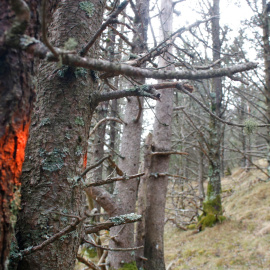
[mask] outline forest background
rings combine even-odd
[[[240,28],[234,31],[222,19],[224,1],[215,0],[211,1],[100,1],[40,1],[6,0],[1,2],[0,46],[1,68],[0,72],[1,88],[0,109],[1,222],[0,233],[1,269],[74,269],[76,259],[91,269],[165,269],[163,234],[165,223],[170,222],[184,231],[193,226],[198,232],[225,220],[221,200],[222,188],[221,177],[237,165],[249,170],[255,166],[269,179],[270,166],[263,168],[254,163],[254,159],[265,158],[269,164],[270,85],[269,6],[265,1],[226,1],[227,7],[244,13]],[[98,259],[91,260],[93,251]],[[169,197],[171,203],[166,206]]]

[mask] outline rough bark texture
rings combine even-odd
[[[17,238],[20,249],[25,249],[40,243],[66,226],[71,223],[71,219],[59,213],[64,213],[78,216],[82,215],[84,198],[80,184],[77,179],[86,164],[87,142],[92,113],[96,106],[91,98],[95,84],[90,72],[82,69],[68,68],[57,64],[42,62],[39,68],[37,100],[34,112],[32,116],[31,133],[27,147],[26,158],[22,175],[22,202],[17,227]],[[79,1],[62,1],[53,15],[53,22],[48,26],[49,38],[54,46],[63,47],[65,42],[71,37],[75,38],[80,46],[86,43],[100,26],[103,12],[103,5],[98,1],[91,1],[94,5],[93,14],[88,13],[80,8]],[[19,265],[18,269],[73,269],[79,244],[81,240],[81,226],[78,226],[77,230],[64,236],[58,240],[32,255],[23,258]],[[95,55],[95,46],[90,51],[91,55]]]
[[[136,174],[138,172],[140,159],[140,148],[142,128],[142,109],[143,99],[135,97],[128,98],[125,110],[125,123],[121,140],[121,150],[120,154],[125,158],[119,160],[119,166],[122,171],[128,175]],[[135,25],[139,34],[135,35],[133,39],[134,48],[133,48],[132,53],[136,54],[143,53],[146,49],[147,32],[149,13],[149,1],[137,0],[136,3],[136,10],[139,14],[135,18]],[[123,210],[117,214],[135,213],[137,191],[138,187],[138,179],[133,180],[117,182],[116,184],[114,193],[116,202],[121,205],[122,205]],[[111,228],[111,236],[116,236],[110,243],[110,247],[115,248],[127,248],[134,247],[134,224],[129,224],[119,227]],[[115,252],[109,252],[108,260],[112,269],[117,269],[126,264],[129,264],[135,261],[135,252],[119,252],[115,254]],[[140,83],[144,84],[145,80],[141,78]]]
[[[148,259],[145,263],[144,268],[147,270],[165,270],[163,238],[164,228],[165,209],[167,186],[168,181],[167,177],[155,177],[155,173],[164,173],[168,172],[169,166],[169,155],[156,155],[152,157],[150,168],[151,175],[147,182],[147,204],[145,222],[146,233],[145,236],[145,257]],[[152,151],[156,152],[169,151],[171,147],[171,126],[173,111],[174,90],[169,89],[161,96],[161,102],[157,102],[156,109],[156,119],[154,125],[153,140]],[[162,25],[161,29],[161,40],[171,34],[172,26],[173,8],[172,1],[163,0],[161,3],[161,21]],[[169,70],[174,70],[174,66],[168,64],[171,60],[170,54],[166,54],[159,58],[159,67],[165,67]]]
[[[16,45],[20,34],[24,34],[29,22],[29,17],[27,7],[22,4],[9,1],[5,0],[1,1],[0,16],[0,269],[5,269],[7,268],[11,237],[19,205],[20,183],[20,176],[24,159],[24,155],[30,123],[30,115],[33,107],[33,103],[35,95],[34,91],[34,87],[31,81],[33,59],[23,52],[14,48],[9,47]],[[11,39],[7,45],[7,38],[6,34],[13,28]],[[35,10],[32,14],[31,22],[37,20],[37,14]],[[28,27],[28,33],[33,34],[35,29]],[[20,18],[14,16],[14,13],[22,12]],[[32,4],[36,9],[36,2]],[[12,5],[13,11],[10,10]]]

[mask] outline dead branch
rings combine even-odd
[[[144,246],[129,248],[109,248],[105,246],[98,245],[92,242],[85,239],[84,240],[85,242],[95,247],[100,248],[104,250],[113,251],[125,251],[129,252],[127,251],[132,251],[144,248]]]
[[[130,76],[134,77],[145,78],[151,78],[168,80],[169,79],[178,79],[176,80],[186,79],[193,80],[215,78],[214,77],[230,76],[236,73],[254,69],[256,68],[258,64],[253,62],[245,63],[224,68],[205,70],[193,71],[195,70],[184,70],[168,72],[169,71],[153,70],[146,69],[130,66],[126,64],[121,64],[103,60],[90,58],[82,57],[75,55],[67,54],[62,55],[62,63],[65,65],[77,67],[81,67],[93,70],[102,71]],[[23,36],[20,40],[21,48],[41,59],[45,59],[50,62],[58,62],[58,60],[52,53],[48,52],[48,49],[39,41],[33,38],[27,36]],[[55,48],[56,52],[60,54],[62,50]]]
[[[21,250],[18,255],[18,256],[23,257],[33,253],[44,248],[46,246],[60,238],[62,236],[66,234],[75,230],[79,224],[87,218],[86,214],[85,216],[81,217],[78,216],[73,222],[62,230],[46,240],[40,244],[36,246],[27,248],[28,249]]]
[[[85,56],[91,47],[99,37],[109,24],[113,24],[113,23],[117,22],[116,18],[125,8],[128,5],[129,1],[130,0],[126,0],[122,2],[117,8],[109,17],[101,26],[90,41],[89,42],[82,50],[80,54],[83,58]]]
[[[185,152],[171,151],[167,151],[163,152],[153,152],[152,151],[151,156],[158,155],[169,155],[173,154],[180,155],[187,155],[189,154]]]
[[[131,176],[124,175],[126,176],[120,177],[111,178],[104,180],[96,180],[98,181],[93,183],[87,184],[85,186],[85,188],[93,187],[95,186],[99,186],[111,183],[118,181],[130,180],[131,179],[138,178],[144,175],[144,173],[139,173],[141,174],[129,175]]]
[[[89,267],[90,269],[97,270],[102,270],[92,262],[90,260],[86,260],[86,259],[79,255],[77,255],[77,260],[82,263]]]
[[[110,156],[108,160],[109,162],[109,164],[111,168],[116,170],[116,172],[119,176],[123,176],[125,174],[123,172],[118,166],[111,158]]]
[[[46,0],[42,0],[42,35],[43,41],[44,43],[57,59],[58,59],[58,54],[54,48],[50,43],[47,37],[46,20]]]
[[[106,117],[108,118],[104,118],[102,119],[97,123],[89,134],[89,137],[93,135],[93,134],[96,130],[103,122],[110,121],[114,121],[119,123],[124,124],[123,120],[117,118],[111,117]]]
[[[131,42],[130,42],[128,38],[121,33],[115,28],[111,25],[108,26],[116,33],[114,34],[116,34],[125,42],[132,48],[134,47],[134,44]]]
[[[111,157],[109,156],[107,156],[101,159],[97,162],[89,167],[81,174],[79,178],[81,179],[83,177],[91,170],[97,167],[101,164],[107,159]]]
[[[85,233],[88,234],[94,233],[98,232],[102,230],[108,230],[112,227],[118,226],[130,223],[133,223],[141,220],[142,216],[141,215],[137,215],[133,213],[129,214],[121,215],[109,218],[109,220],[105,222],[96,224],[85,228]]]
[[[242,128],[246,126],[247,125],[241,124],[239,124],[231,122],[225,120],[220,118],[209,110],[200,100],[190,93],[185,89],[182,89],[180,90],[189,96],[199,104],[206,112],[212,116],[217,120],[223,123],[231,126],[242,127]],[[257,125],[257,127],[265,127],[270,126],[270,124],[259,124],[261,125]],[[228,75],[229,77],[232,75]],[[179,89],[178,87],[177,89]]]

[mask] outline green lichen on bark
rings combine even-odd
[[[76,125],[83,126],[85,125],[84,121],[82,117],[76,117],[75,122]]]
[[[122,267],[117,270],[138,270],[137,265],[136,267],[136,262],[132,262],[130,263],[126,263],[122,266],[124,267]]]
[[[43,159],[41,163],[42,165],[42,169],[45,171],[54,172],[59,170],[64,166],[64,162],[63,158],[67,155],[65,153],[60,150],[56,148],[51,152],[47,152],[43,149],[40,150],[40,157],[44,158]]]
[[[131,214],[127,214],[118,216],[116,216],[108,219],[116,225],[118,225],[126,223],[126,221],[136,221],[140,219],[141,217],[141,215],[133,214],[135,213],[129,213]]]
[[[89,1],[84,1],[79,3],[79,7],[84,11],[85,11],[88,16],[88,17],[92,17],[95,9],[94,6],[94,4]]]

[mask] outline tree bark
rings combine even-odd
[[[19,37],[27,31],[27,34],[37,37],[34,25],[37,21],[38,16],[37,11],[37,1],[29,1],[33,9],[31,13],[32,17],[30,19],[30,11],[27,5],[22,1],[11,1],[5,0],[1,1],[0,18],[0,117],[0,259],[0,269],[6,269],[8,266],[8,260],[11,238],[16,220],[16,216],[20,205],[20,177],[25,154],[25,150],[30,123],[30,115],[33,108],[33,102],[35,98],[34,86],[32,82],[33,68],[33,57],[18,49]]]
[[[64,213],[79,216],[83,215],[83,207],[84,195],[78,178],[86,164],[87,142],[92,114],[97,104],[93,103],[92,96],[96,87],[95,80],[89,71],[63,66],[57,64],[42,62],[39,67],[37,100],[32,120],[31,131],[27,147],[26,157],[22,177],[22,203],[17,226],[17,238],[20,250],[37,245],[46,238],[54,234],[73,221],[60,214]],[[80,7],[78,1],[62,1],[53,15],[53,22],[48,26],[49,38],[54,46],[63,47],[69,37],[75,38],[78,44],[86,44],[102,23],[103,6],[99,0],[91,1],[94,5],[93,14],[87,13]],[[19,265],[18,269],[74,269],[77,252],[81,239],[81,230],[82,226],[78,226],[77,230],[64,236],[36,253],[23,258]],[[90,51],[90,55],[95,55],[97,48],[95,44]]]
[[[270,22],[269,13],[267,10],[266,0],[262,0],[262,22],[263,34],[262,38],[263,44],[263,51],[265,71],[265,80],[264,89],[266,101],[266,109],[267,123],[270,124],[270,52],[269,35],[269,31],[270,29],[269,24]],[[268,126],[268,136],[267,136],[269,139],[267,140],[268,148],[268,153],[267,157],[268,165],[267,172],[269,176],[270,174],[270,128]]]
[[[145,245],[144,256],[148,259],[145,263],[144,268],[147,270],[165,270],[163,236],[164,230],[165,208],[167,188],[168,180],[166,176],[161,176],[155,177],[155,173],[163,173],[168,172],[170,155],[154,155],[152,158],[149,170],[151,175],[147,181],[147,204],[145,222]],[[161,102],[157,102],[156,109],[156,117],[154,125],[152,151],[157,152],[170,151],[171,147],[171,126],[173,111],[173,107],[174,93],[173,89],[169,89],[161,96]],[[172,29],[173,5],[172,1],[163,0],[161,3],[161,41],[172,33]],[[163,67],[167,66],[166,70],[174,71],[174,66],[169,64],[172,60],[170,54],[166,53],[159,58],[159,67]],[[171,52],[171,47],[167,50]]]
[[[121,150],[120,154],[125,158],[119,160],[119,166],[123,172],[129,175],[135,174],[138,172],[140,159],[140,150],[142,126],[143,111],[142,113],[143,98],[131,97],[127,99],[125,111],[125,123],[121,140]],[[137,34],[135,34],[133,40],[134,47],[131,52],[136,55],[145,52],[146,48],[149,13],[149,1],[136,0],[136,12],[138,13],[135,17],[135,25],[137,29]],[[138,183],[138,179],[133,180],[117,182],[115,188],[115,198],[118,204],[122,204],[123,212],[117,214],[126,214],[135,212]],[[119,247],[126,248],[134,247],[134,224],[128,224],[123,226],[114,228],[111,229],[111,236],[116,236],[110,242],[110,247],[115,248]],[[108,256],[108,260],[112,269],[117,269],[121,267],[125,264],[135,263],[135,252],[118,252],[116,255],[115,252],[109,252]],[[141,84],[145,84],[145,79],[140,79]]]
[[[218,216],[222,214],[222,209],[220,193],[221,193],[221,172],[220,159],[221,129],[220,122],[212,116],[210,116],[209,133],[208,147],[209,165],[209,170],[208,175],[209,179],[207,191],[207,195],[203,204],[204,213],[205,217],[202,218],[200,222],[203,228],[206,226],[211,226],[218,221]],[[220,59],[220,53],[221,47],[220,36],[219,13],[219,0],[213,0],[212,12],[211,16],[216,16],[212,20],[212,28],[211,30],[213,45],[212,53],[214,62]],[[210,95],[211,99],[211,112],[221,118],[222,87],[222,83],[221,78],[212,78],[212,87]],[[213,222],[208,222],[208,217],[214,215]],[[221,67],[218,63],[216,68]]]

